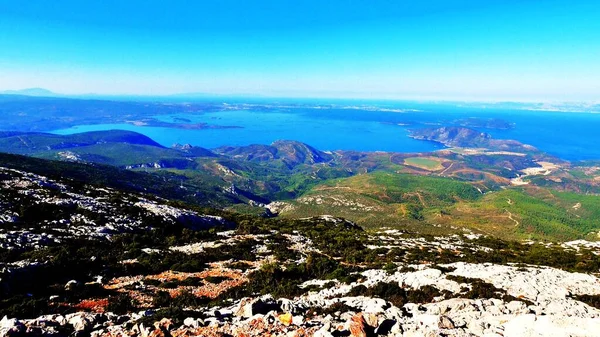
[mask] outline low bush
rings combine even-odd
[[[433,301],[435,297],[443,296],[438,289],[432,286],[425,286],[418,289],[405,289],[401,287],[396,283],[390,283],[380,282],[369,288],[363,285],[359,285],[351,289],[347,296],[360,296],[377,297],[388,301],[398,307],[402,307],[407,303],[429,303]]]
[[[600,309],[600,295],[576,295],[578,296],[573,296],[573,299],[583,302],[589,305],[598,309]]]
[[[132,299],[129,295],[125,294],[117,294],[119,295],[110,296],[108,299],[108,304],[106,308],[107,311],[112,312],[118,314],[124,314],[135,311],[137,310],[138,304],[136,300]]]

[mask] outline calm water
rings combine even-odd
[[[254,108],[195,114],[154,116],[159,120],[169,122],[178,122],[181,117],[195,123],[205,123],[224,126],[239,126],[243,128],[189,130],[116,124],[82,125],[53,132],[59,134],[68,134],[89,131],[119,129],[135,131],[146,135],[165,146],[170,146],[175,143],[188,144],[209,148],[231,145],[269,144],[276,140],[284,139],[304,142],[322,150],[339,150],[415,152],[431,151],[442,148],[439,144],[414,140],[408,137],[408,129],[444,125],[456,125],[456,119],[473,117],[502,119],[516,124],[514,128],[505,130],[477,128],[499,139],[513,139],[533,145],[546,152],[568,160],[600,159],[600,114],[579,113],[541,112],[517,110],[487,110],[425,105],[410,106],[420,111],[372,111],[361,109],[328,108],[324,109],[306,108]]]

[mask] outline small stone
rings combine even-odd
[[[189,317],[184,320],[183,324],[188,327],[194,328],[198,328],[204,325],[201,319],[193,318],[194,317]]]
[[[156,329],[150,333],[149,336],[150,337],[165,337],[165,333],[161,330],[160,329]]]
[[[286,314],[279,315],[278,317],[279,321],[284,325],[287,326],[291,325],[293,321],[293,317],[291,313],[284,313]]]
[[[441,329],[454,329],[455,327],[454,323],[449,317],[445,316],[440,316],[438,324],[438,327]]]
[[[366,323],[362,313],[358,313],[351,318],[350,325],[349,330],[350,328],[351,336],[354,337],[367,337],[367,334],[365,329]]]
[[[367,324],[371,327],[377,327],[378,325],[378,318],[376,314],[371,313],[367,313],[364,317]]]
[[[79,286],[80,283],[76,280],[69,280],[65,285],[65,290],[72,290]]]
[[[304,318],[301,316],[293,316],[292,320],[292,324],[293,324],[297,326],[301,326],[304,322]]]
[[[322,328],[318,330],[314,333],[313,337],[333,337],[333,336],[328,330],[327,326],[323,326]]]
[[[159,322],[158,321],[158,326],[157,328],[169,331],[170,329],[173,325],[172,319],[164,318]]]
[[[235,311],[234,315],[238,317],[247,317],[245,318],[252,316],[251,307],[249,298],[245,298],[240,301],[238,309]]]
[[[273,311],[271,311],[264,315],[259,314],[252,316],[255,317],[261,317],[262,315],[263,320],[269,324],[273,324],[276,321],[277,317],[277,312]]]
[[[91,332],[90,337],[101,337],[105,332],[105,331],[101,329],[102,330],[98,330]]]
[[[390,334],[393,336],[399,336],[403,334],[404,333],[404,329],[403,329],[401,324],[399,323],[397,323],[393,325],[390,331]]]
[[[63,316],[61,315],[59,315],[55,317],[54,320],[56,322],[60,325],[62,326],[68,323],[67,319]]]
[[[150,329],[148,327],[144,327],[143,324],[144,323],[140,323],[138,327],[139,327],[139,335],[142,337],[148,337],[150,333]]]
[[[94,324],[88,317],[84,317],[84,314],[78,314],[71,317],[70,317],[68,321],[73,327],[75,331],[87,331],[91,329],[94,325]]]
[[[293,301],[290,300],[285,298],[279,298],[277,301],[277,302],[281,308],[282,311],[292,313],[292,315],[295,311],[295,306],[293,302]]]

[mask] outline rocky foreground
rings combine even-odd
[[[285,298],[269,295],[245,297],[220,305],[189,308],[193,315],[177,321],[168,317],[152,318],[161,309],[149,308],[138,312],[117,314],[107,311],[103,300],[89,301],[86,312],[44,315],[33,319],[10,319],[6,317],[0,322],[0,335],[18,335],[24,333],[40,335],[59,335],[72,331],[78,335],[107,336],[374,336],[382,335],[397,336],[596,336],[600,330],[600,310],[578,300],[578,296],[600,295],[600,279],[594,275],[572,272],[543,266],[456,262],[448,264],[407,264],[391,269],[366,269],[356,273],[356,281],[347,283],[332,279],[313,279],[302,283],[298,287],[309,290],[299,296]],[[268,235],[237,235],[231,231],[222,233],[220,241],[169,248],[194,255],[206,247],[217,247],[251,239],[257,241],[256,252],[263,251],[260,261],[249,262],[253,267],[243,272],[231,267],[231,261],[216,262],[204,273],[166,272],[156,275],[145,275],[115,278],[101,283],[106,289],[116,289],[144,302],[144,295],[160,289],[149,280],[164,282],[202,277],[205,281],[193,286],[177,286],[168,290],[175,299],[188,291],[197,296],[216,297],[234,287],[244,285],[255,270],[275,261],[266,247]],[[407,249],[419,243],[419,249],[466,248],[460,237],[442,238],[429,242],[416,239],[404,239],[401,233],[390,231],[381,236],[389,249],[390,243]],[[307,237],[296,235],[289,238],[293,248],[303,255],[318,251]],[[211,277],[222,277],[217,284],[207,281]],[[74,280],[65,286],[72,287],[79,282]],[[151,300],[145,306],[152,307]]]
[[[363,278],[359,282],[348,284],[338,284],[291,299],[274,298],[270,295],[242,299],[231,305],[207,308],[197,312],[202,318],[191,317],[184,319],[183,324],[176,324],[166,317],[152,324],[136,323],[140,318],[153,316],[152,309],[124,315],[109,313],[76,313],[64,315],[47,315],[28,320],[4,319],[0,322],[2,336],[20,333],[50,334],[59,333],[59,327],[70,325],[76,332],[100,336],[266,336],[371,336],[380,335],[403,336],[596,336],[600,330],[600,310],[573,299],[573,295],[600,294],[600,280],[593,276],[577,273],[570,273],[551,268],[503,266],[491,264],[457,263],[441,266],[452,272],[443,272],[438,269],[420,266],[418,271],[389,273],[382,270],[369,270],[362,273]],[[428,286],[448,291],[450,298],[473,285],[459,282],[459,276],[487,282],[517,298],[509,301],[495,298],[469,299],[463,298],[435,299],[430,303],[408,303],[399,308],[383,298],[362,296],[347,296],[354,286],[373,286],[381,282],[390,282],[413,290]],[[328,281],[313,280],[309,284],[327,284]],[[324,309],[327,313],[320,313],[313,308]]]
[[[600,246],[582,240],[563,244],[506,242],[468,233],[443,237],[424,236],[393,229],[369,232],[345,220],[326,216],[299,220],[266,219],[232,214],[209,215],[155,198],[84,186],[73,187],[68,181],[55,181],[21,171],[1,169],[0,273],[0,336],[36,335],[41,336],[321,336],[600,336]],[[40,216],[40,212],[51,209],[52,216]]]

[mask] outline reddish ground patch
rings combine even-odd
[[[88,311],[100,313],[104,312],[106,307],[108,306],[108,299],[99,299],[95,300],[87,299],[88,300],[83,300],[72,308],[83,311]]]
[[[125,277],[116,278],[109,281],[105,288],[127,293],[133,298],[139,302],[142,307],[150,306],[152,301],[152,295],[160,291],[168,291],[172,298],[177,296],[184,291],[189,291],[199,297],[217,298],[221,293],[247,282],[247,279],[241,271],[223,268],[220,264],[215,263],[211,265],[211,269],[201,272],[191,273],[172,271],[166,271],[156,275]],[[204,279],[208,277],[222,277],[226,279],[218,283],[212,283],[205,280],[202,285],[196,286],[181,286],[171,289],[164,289],[151,285],[147,285],[143,291],[135,290],[126,290],[127,286],[137,282],[142,282],[146,279],[157,280],[161,282],[178,281],[182,281],[191,277]]]

